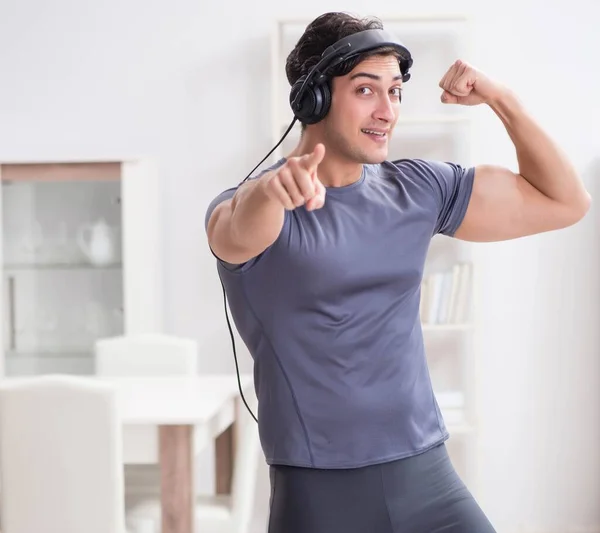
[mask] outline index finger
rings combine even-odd
[[[324,156],[325,152],[325,148],[322,143],[318,143],[313,150],[314,151],[301,157],[301,165],[309,172],[313,172],[318,166],[322,160]]]

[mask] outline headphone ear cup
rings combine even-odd
[[[329,81],[325,81],[316,87],[314,91],[317,104],[313,117],[314,123],[321,121],[326,116],[329,111],[331,104],[331,90]]]
[[[297,97],[306,77],[302,75],[293,85],[290,92],[290,103],[294,114],[302,123],[309,124],[317,123],[325,117],[329,109],[331,102],[331,93],[328,80],[314,87],[310,82],[306,87],[295,107],[293,104]]]
[[[306,86],[303,93],[300,97],[299,101],[294,104],[295,101],[298,97],[301,88],[307,76],[305,75],[299,78],[293,85],[290,92],[290,105],[292,106],[292,110],[295,116],[303,123],[307,123],[314,112],[316,103],[315,97],[310,85]]]

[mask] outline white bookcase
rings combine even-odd
[[[0,161],[0,261],[3,282],[0,286],[0,347],[0,375],[32,375],[52,373],[89,374],[93,372],[93,345],[97,338],[127,333],[162,330],[162,274],[161,231],[157,166],[151,159],[106,161]]]
[[[421,318],[430,370],[438,402],[451,435],[447,445],[456,468],[472,490],[476,491],[477,458],[476,443],[478,424],[477,419],[476,368],[473,350],[474,257],[471,244],[437,235],[432,241],[425,267],[422,289]],[[443,75],[455,60],[462,57],[468,60],[470,45],[470,24],[467,16],[380,16],[385,28],[394,32],[410,50],[414,60],[411,79],[404,85],[402,111],[390,147],[389,159],[416,157],[456,162],[466,166],[471,165],[471,121],[468,107],[441,104],[439,82]],[[310,19],[287,19],[276,21],[272,41],[272,141],[275,146],[294,118],[289,104],[289,84],[285,75],[285,61],[306,27]],[[299,140],[300,126],[298,122],[272,156],[273,163],[291,150]]]

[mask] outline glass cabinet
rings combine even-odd
[[[0,163],[1,203],[2,315],[2,370],[5,375],[25,375],[51,373],[88,374],[94,372],[93,351],[96,339],[136,331],[158,332],[162,329],[161,266],[158,180],[156,165],[149,160],[136,161]]]

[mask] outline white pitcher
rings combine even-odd
[[[114,234],[112,230],[103,218],[94,223],[82,226],[77,233],[77,241],[80,248],[87,258],[89,262],[96,266],[102,266],[114,263],[116,254]]]

